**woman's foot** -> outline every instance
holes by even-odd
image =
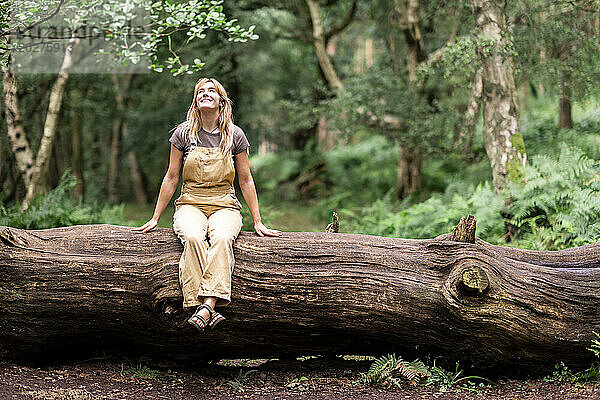
[[[202,332],[208,327],[214,330],[215,326],[226,319],[218,312],[213,309],[210,305],[205,303],[198,307],[194,314],[188,320],[188,322]]]
[[[193,315],[188,319],[188,323],[189,323],[201,332],[209,325],[211,318],[213,309],[207,304],[203,304],[197,308]]]

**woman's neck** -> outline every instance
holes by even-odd
[[[217,124],[218,118],[218,113],[215,109],[215,111],[203,111],[201,115],[202,127],[206,132],[211,132],[218,128]]]

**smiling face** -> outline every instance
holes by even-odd
[[[200,87],[198,89],[196,96],[196,104],[199,109],[208,111],[218,109],[221,98],[214,83],[209,80]]]

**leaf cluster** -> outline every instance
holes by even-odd
[[[115,58],[123,63],[137,64],[143,59],[151,60],[151,69],[157,72],[167,70],[173,75],[190,74],[203,68],[204,64],[200,59],[196,58],[190,62],[184,61],[174,43],[179,34],[185,34],[185,42],[179,47],[183,47],[195,40],[205,39],[207,31],[216,31],[225,34],[230,41],[243,42],[259,38],[254,32],[255,26],[242,27],[235,18],[230,18],[223,12],[223,0],[193,0],[184,2],[172,0],[157,1],[149,0],[72,0],[61,2],[54,0],[39,1],[24,0],[9,2],[9,6],[2,6],[2,37],[12,37],[10,42],[1,41],[5,50],[17,50],[23,47],[41,46],[48,42],[74,37],[97,39],[108,45],[97,50],[97,54],[104,55],[109,59]],[[65,33],[56,38],[45,34],[39,37],[33,34],[41,28],[50,31],[60,30]],[[2,52],[2,62],[7,65],[9,52]],[[158,50],[166,48],[164,54]]]

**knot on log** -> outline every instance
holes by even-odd
[[[468,215],[465,219],[464,215],[459,222],[450,235],[448,239],[452,241],[472,243],[475,243],[476,220],[473,215]]]
[[[457,287],[458,292],[467,297],[481,297],[489,288],[489,278],[483,269],[477,266],[469,266],[462,270],[458,278]]]

